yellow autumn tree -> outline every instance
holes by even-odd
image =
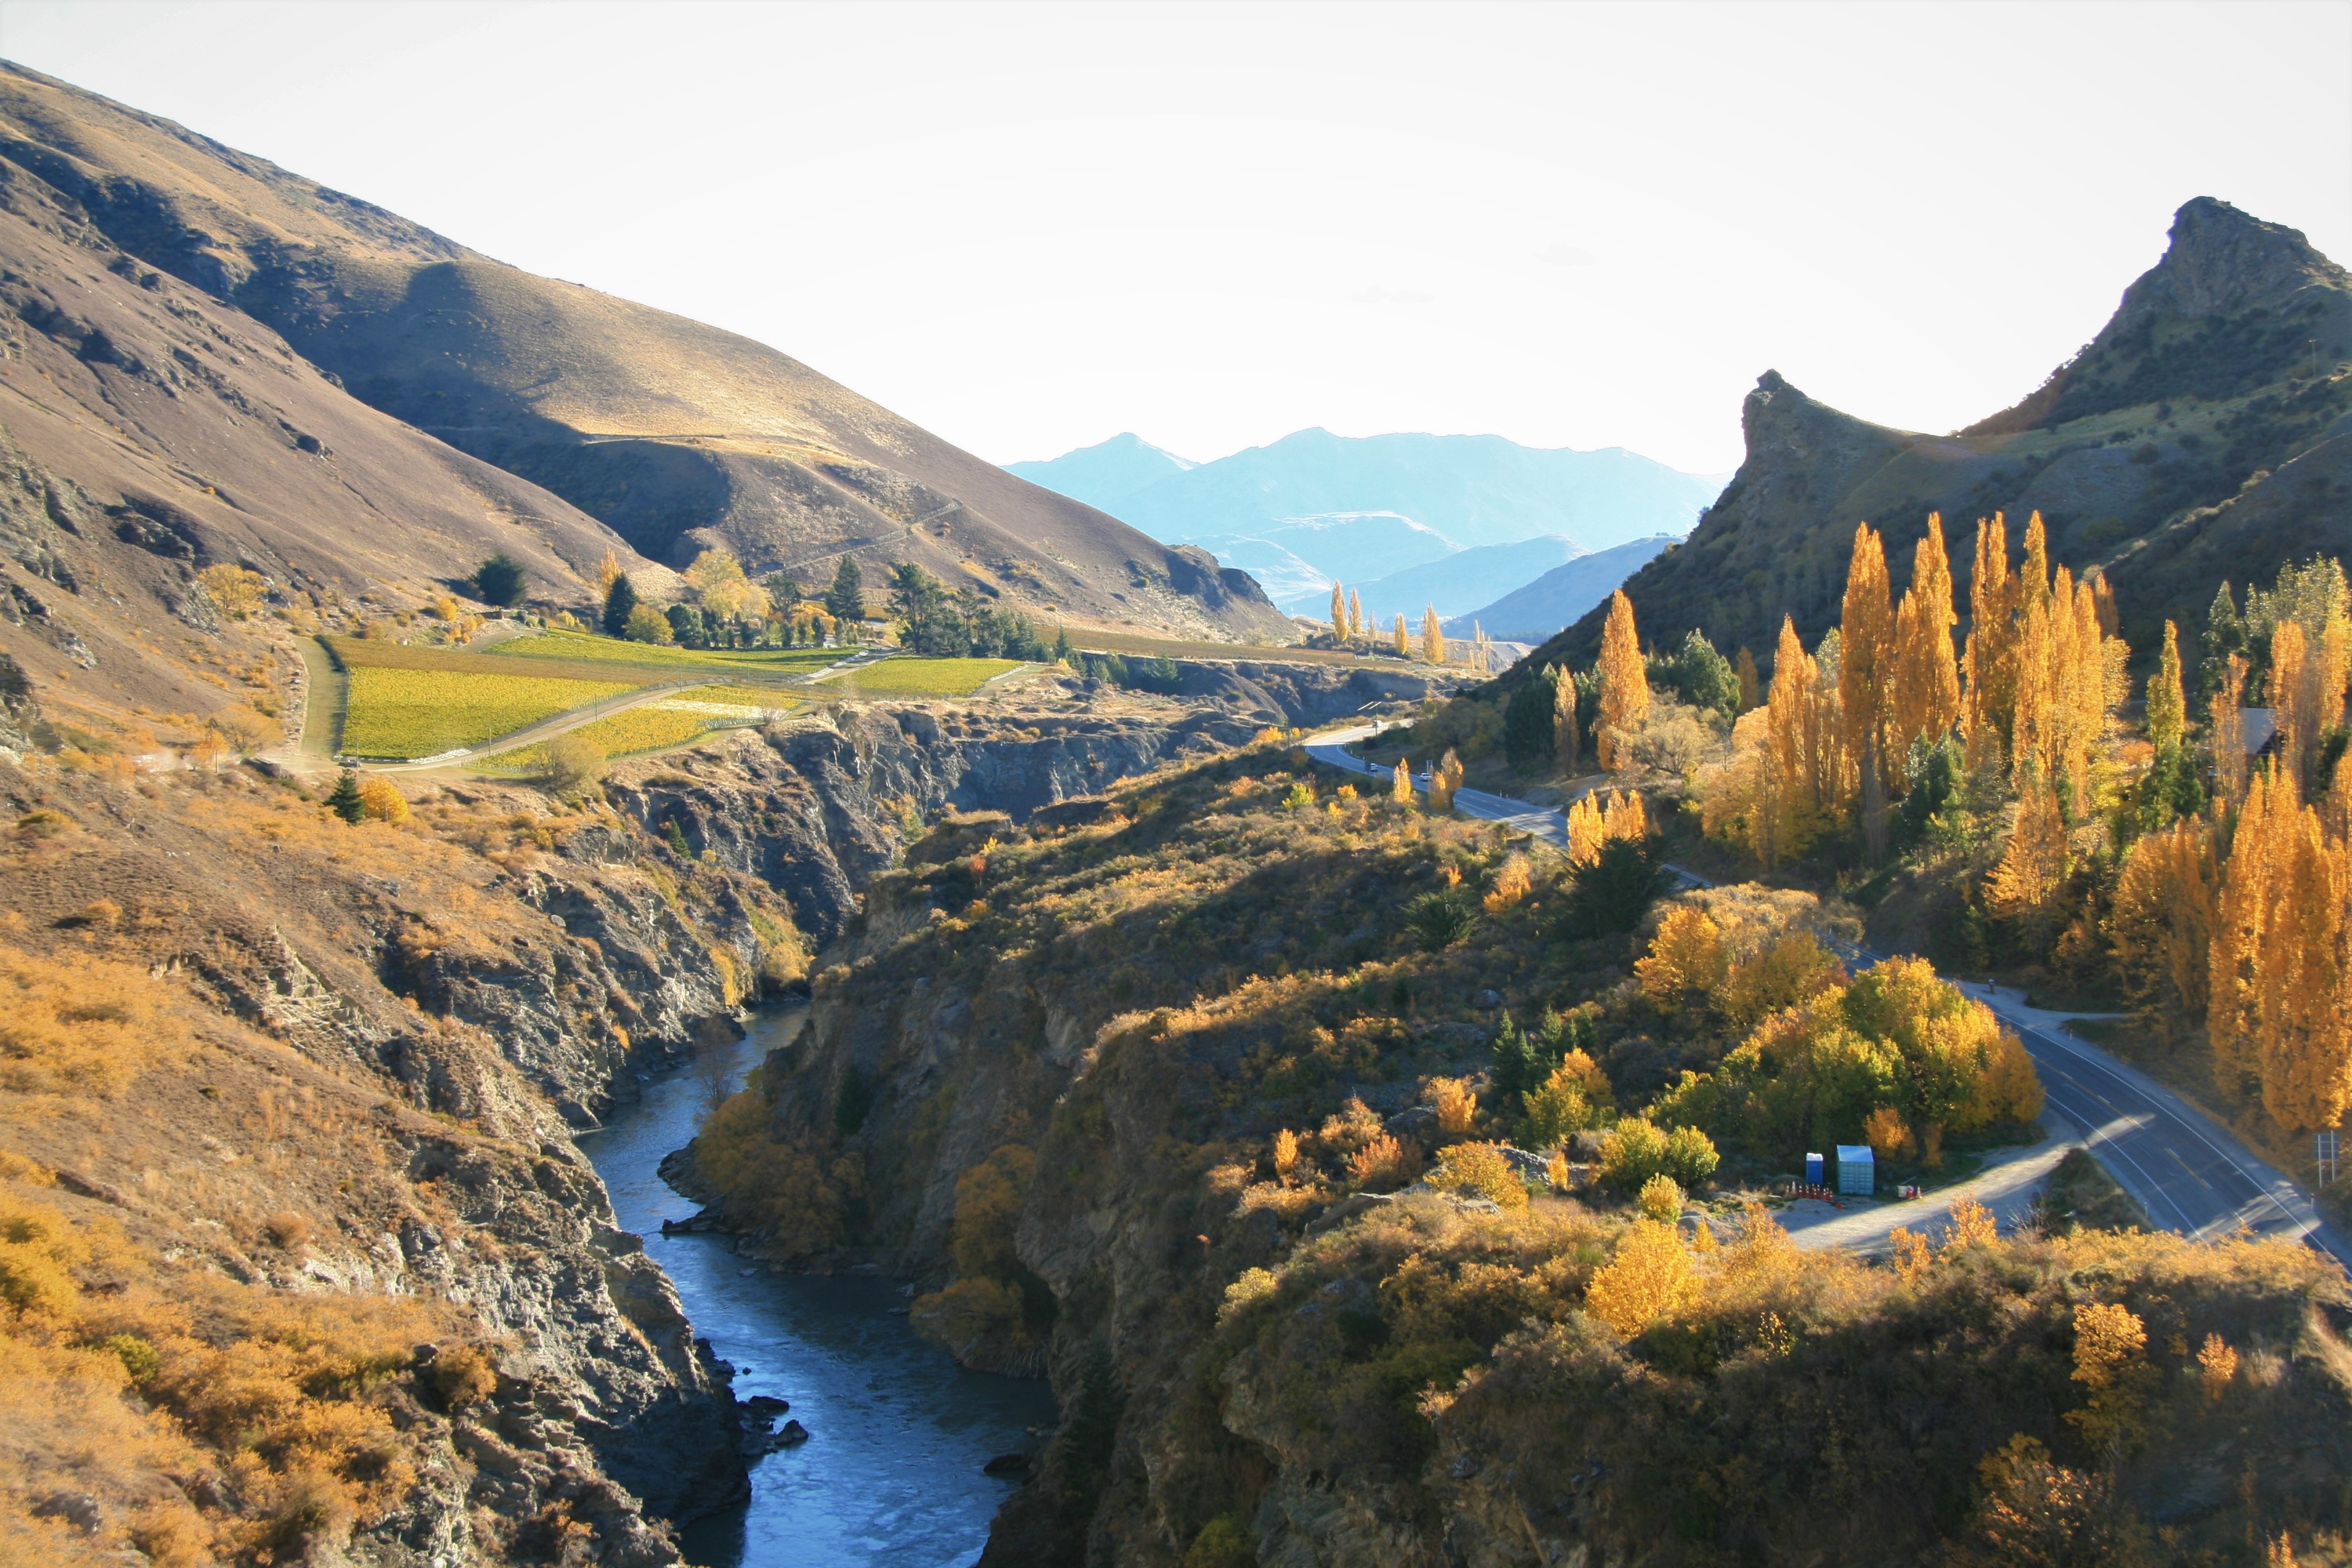
[[[1985,907],[1995,915],[2018,924],[2034,952],[2045,951],[2069,868],[2069,846],[2064,823],[2053,788],[2030,769],[2021,789],[2017,814],[2002,858],[1987,879],[1984,888]]]
[[[1446,642],[1433,605],[1425,607],[1422,637],[1423,661],[1442,667],[1446,661]]]
[[[2343,1121],[2352,1065],[2352,1033],[2345,1023],[2343,929],[2345,922],[2345,858],[2322,835],[2316,812],[2305,805],[2289,820],[2273,820],[2270,839],[2275,899],[2255,959],[2255,1068],[2263,1076],[2263,1109],[2284,1129],[2303,1134]]]
[[[1394,651],[1399,658],[1409,658],[1411,655],[1410,639],[1405,616],[1401,611],[1395,616],[1393,634]]]
[[[1412,785],[1409,762],[1401,757],[1394,767],[1391,784],[1391,795],[1395,800],[1409,805],[1413,802],[1415,793]]]
[[[1596,741],[1600,764],[1613,772],[1622,763],[1622,738],[1644,718],[1651,704],[1645,666],[1639,647],[1633,607],[1621,588],[1613,592],[1602,637],[1598,669],[1600,690]]]
[[[1963,654],[1962,726],[1967,765],[1971,769],[2005,763],[2009,760],[2010,726],[2013,719],[2016,676],[2015,619],[2019,606],[2019,585],[2009,570],[2004,518],[1997,512],[1991,519],[1979,521],[1970,590],[1970,628]]]
[[[1349,596],[1349,635],[1351,640],[1362,637],[1368,629],[1360,593],[1350,589]]]
[[[2179,744],[2185,737],[2187,710],[2175,623],[2168,619],[2164,623],[2158,668],[2147,688],[2145,712],[2147,739],[2159,751]]]
[[[1744,713],[1755,709],[1762,701],[1762,685],[1759,671],[1752,652],[1743,645],[1738,651],[1734,662],[1735,676],[1738,684],[1738,712]]]
[[[1331,591],[1329,618],[1334,637],[1344,643],[1349,636],[1349,624],[1346,602],[1341,584],[1335,579]]]
[[[1884,858],[1886,846],[1886,803],[1895,785],[1887,762],[1892,715],[1888,689],[1894,650],[1894,615],[1882,537],[1864,522],[1855,530],[1843,605],[1839,675],[1841,744],[1851,762],[1856,784],[1866,853],[1874,863]]]
[[[1457,754],[1452,748],[1448,749],[1431,770],[1429,787],[1430,807],[1434,813],[1450,810],[1463,780],[1465,768]]]
[[[1891,682],[1892,723],[1890,756],[1898,768],[1906,769],[1910,743],[1920,737],[1941,738],[1958,721],[1960,701],[1959,678],[1951,635],[1957,621],[1952,577],[1939,514],[1930,514],[1927,535],[1916,545],[1912,578],[1895,615],[1894,668]]]
[[[2299,789],[2307,794],[2314,785],[2314,767],[2327,731],[2342,724],[2347,658],[2352,658],[2352,628],[2340,607],[2331,605],[2321,633],[2315,639],[2294,619],[2282,618],[2273,630],[2271,652],[2270,696],[2279,738],[2278,752],[2294,773]]]
[[[1724,984],[1730,967],[1720,928],[1703,907],[1693,904],[1676,904],[1666,911],[1645,955],[1635,963],[1635,976],[1645,994],[1662,1006],[1675,1006],[1689,994],[1711,994]]]
[[[2209,732],[2219,806],[2232,807],[2246,795],[2249,773],[2246,752],[2242,701],[2248,665],[2241,655],[2231,654],[2221,679],[2211,699]]]
[[[2135,840],[2120,866],[2105,926],[2127,998],[2147,1016],[2175,1030],[2204,1017],[2209,992],[2218,873],[2210,828],[2200,819],[2184,819]]]
[[[2231,829],[2229,854],[2216,900],[2214,922],[2209,949],[2208,1032],[2218,1062],[2241,1073],[2255,1071],[2262,1014],[2260,961],[2270,912],[2275,898],[2283,820],[2293,818],[2295,807],[2292,781],[2271,769],[2252,780]]]
[[[1566,814],[1567,856],[1571,866],[1580,868],[1597,862],[1605,837],[1604,822],[1596,790],[1589,792],[1570,804]]]
[[[1693,1268],[1675,1226],[1643,1217],[1629,1226],[1612,1260],[1594,1272],[1586,1290],[1585,1310],[1623,1337],[1633,1337],[1683,1303],[1692,1289]]]

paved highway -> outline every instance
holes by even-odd
[[[2072,1127],[2099,1163],[2139,1204],[2153,1225],[2194,1238],[2216,1238],[2245,1229],[2263,1235],[2298,1238],[2352,1268],[2352,1244],[2320,1218],[2307,1193],[2256,1155],[2231,1133],[2165,1087],[2063,1030],[2064,1015],[2027,1007],[2021,997],[1987,985],[1961,982],[1961,990],[1989,1005],[2021,1037],[2043,1082],[2050,1112]],[[1565,820],[1561,810],[1465,788],[1454,797],[1457,809],[1473,817],[1506,823],[1553,844],[1566,845]],[[1383,726],[1366,724],[1317,734],[1304,744],[1313,759],[1343,771],[1385,779],[1392,775],[1344,750]],[[1856,946],[1844,954],[1858,968],[1876,962],[1882,956]],[[1675,868],[1687,885],[1705,879]],[[1415,776],[1415,788],[1426,793],[1426,778]]]

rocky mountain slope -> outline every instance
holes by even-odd
[[[901,558],[1037,614],[1223,638],[1280,635],[1285,627],[1246,577],[1222,570],[1204,552],[1168,549],[1091,509],[1006,475],[764,345],[667,314],[504,266],[388,213],[152,117],[23,68],[0,68],[0,159],[51,191],[102,247],[101,269],[119,253],[134,287],[152,274],[183,303],[198,296],[283,340],[256,364],[299,356],[296,376],[331,375],[363,404],[479,460],[415,458],[513,496],[503,510],[572,521],[590,513],[652,560],[682,566],[706,545],[728,545],[752,568],[827,577],[842,553],[856,554],[873,574]],[[336,538],[360,523],[350,506],[292,505],[283,508]],[[206,368],[257,405],[283,399],[215,355]],[[288,410],[286,442],[303,458],[336,432],[310,429]],[[156,376],[173,374],[170,343],[154,356],[127,347]],[[215,451],[185,459],[200,474],[232,456]],[[69,300],[35,308],[77,317]]]
[[[1930,511],[1942,511],[1965,604],[1972,522],[1980,515],[2043,513],[2053,561],[2107,573],[2132,617],[2120,629],[2138,650],[2152,649],[2164,617],[2198,630],[2218,580],[2268,580],[2284,561],[2352,549],[2352,277],[2292,230],[2207,197],[2179,209],[2165,256],[2135,283],[2099,335],[2017,406],[1949,437],[1892,430],[1824,406],[1768,371],[1742,408],[1748,458],[1684,545],[1661,556],[1626,584],[1645,638],[1667,647],[1698,626],[1727,652],[1745,645],[1768,662],[1782,615],[1792,615],[1809,643],[1836,619],[1854,523],[1866,519],[1885,533],[1889,561],[1903,574]],[[1597,650],[1602,616],[1596,608],[1538,657],[1589,663]]]
[[[262,691],[218,666],[220,610],[195,581],[206,567],[245,565],[268,579],[278,600],[369,615],[433,598],[499,549],[523,562],[541,595],[584,600],[608,549],[626,565],[646,566],[614,533],[556,496],[457,450],[360,402],[251,316],[127,253],[90,222],[84,208],[0,151],[0,640],[42,689],[52,717],[87,729],[118,731],[144,714],[216,715]]]

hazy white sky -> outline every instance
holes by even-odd
[[[146,109],[406,215],[496,258],[703,319],[771,343],[992,460],[1046,457],[1129,428],[1188,457],[1211,458],[1314,424],[1344,433],[1491,431],[1540,446],[1624,446],[1693,470],[1738,463],[1739,400],[1768,366],[1822,399],[1885,424],[1947,430],[2012,402],[2099,327],[2126,283],[2158,257],[2172,208],[2201,193],[2305,229],[2325,251],[2352,258],[2352,3],[1307,5],[40,4],[0,3],[0,54]]]

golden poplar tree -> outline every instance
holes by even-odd
[[[1888,758],[1891,713],[1887,689],[1894,652],[1891,592],[1882,538],[1865,523],[1856,525],[1840,626],[1839,697],[1843,732],[1840,739],[1856,782],[1867,853],[1874,862],[1883,858],[1886,846],[1886,804],[1894,786]]]
[[[2164,625],[2158,668],[2148,683],[2146,698],[2146,722],[2149,742],[2158,750],[2180,744],[2185,736],[2187,710],[2175,623],[2168,619]]]
[[[1441,666],[1446,662],[1446,651],[1445,639],[1433,606],[1425,606],[1422,637],[1423,661]]]
[[[2242,700],[2247,667],[2242,656],[2231,654],[2221,684],[2211,699],[2209,731],[2217,791],[2222,806],[2234,805],[2247,791],[2248,760],[2245,752]]]
[[[2218,897],[2210,951],[2207,1032],[2217,1058],[2223,1066],[2243,1072],[2257,1071],[2262,1024],[2261,958],[2271,909],[2278,895],[2277,878],[2285,824],[2296,814],[2292,779],[2273,767],[2254,777],[2247,789],[2231,834],[2230,850]]]
[[[2255,1045],[2265,1110],[2282,1126],[2297,1132],[2335,1126],[2347,1104],[2347,1030],[2344,1016],[2342,933],[2344,920],[2344,858],[2326,843],[2316,812],[2305,805],[2286,821],[2273,824],[2273,893],[2255,961],[2258,1016]]]
[[[1637,726],[1651,706],[1645,667],[1639,647],[1633,608],[1622,588],[1613,592],[1602,637],[1598,669],[1600,687],[1596,740],[1600,765],[1612,772],[1621,765],[1621,737]]]
[[[1762,685],[1759,672],[1752,652],[1743,645],[1738,651],[1734,666],[1739,688],[1739,712],[1744,713],[1756,709],[1762,701]]]
[[[1567,857],[1571,867],[1583,868],[1597,860],[1606,837],[1604,815],[1597,800],[1598,789],[1587,792],[1572,803],[1566,813]]]
[[[1910,742],[1924,735],[1934,741],[1945,735],[1959,719],[1959,677],[1951,634],[1957,621],[1952,577],[1939,514],[1930,514],[1927,535],[1916,544],[1911,579],[1896,614],[1895,665],[1892,684],[1894,761],[1906,772]]]
[[[2016,671],[2016,620],[2020,594],[2008,563],[2004,518],[2000,513],[1979,521],[1970,591],[1970,627],[1963,657],[1964,675],[1963,729],[1967,763],[1971,769],[2009,761],[2010,729],[2014,714]]]
[[[1430,803],[1432,811],[1450,810],[1463,781],[1465,767],[1453,748],[1448,749],[1431,770],[1429,788]]]
[[[2205,1016],[2210,985],[2218,868],[2215,864],[2210,829],[2193,817],[2135,839],[2119,869],[2105,924],[2127,997],[2147,1016],[2172,1029],[2187,1027]]]
[[[1575,777],[1580,759],[1581,741],[1578,715],[1579,693],[1573,675],[1566,664],[1555,668],[1554,739],[1556,750],[1564,777]]]
[[[1329,619],[1335,638],[1344,643],[1349,636],[1349,624],[1346,602],[1341,585],[1335,580],[1331,591]]]
[[[1405,617],[1402,612],[1398,612],[1395,616],[1393,637],[1395,654],[1401,658],[1409,658],[1411,655],[1410,638]]]
[[[1822,796],[1823,751],[1834,745],[1834,734],[1823,732],[1818,662],[1804,651],[1790,617],[1785,616],[1766,707],[1767,721],[1758,805],[1750,822],[1751,847],[1767,867],[1803,853],[1827,826],[1832,803]]]
[[[1983,896],[1987,909],[1998,917],[2016,922],[2035,953],[2045,952],[2069,868],[2069,846],[2064,824],[2053,789],[2030,765],[2021,784],[2018,811],[2004,854],[1986,880]]]
[[[1602,809],[1602,837],[1604,842],[1621,839],[1638,842],[1649,837],[1650,829],[1643,797],[1636,790],[1613,794]]]
[[[2103,637],[2115,637],[2118,631],[2118,616],[2113,590],[2102,572],[2094,568],[2085,580],[2093,588],[2097,619]]]
[[[597,568],[597,591],[600,603],[609,597],[614,583],[624,574],[614,552],[607,548]]]
[[[1349,597],[1349,636],[1351,639],[1360,638],[1366,634],[1367,626],[1360,593],[1351,589]]]
[[[1394,767],[1391,784],[1391,795],[1393,799],[1409,805],[1413,802],[1415,793],[1412,785],[1409,762],[1401,757]]]

